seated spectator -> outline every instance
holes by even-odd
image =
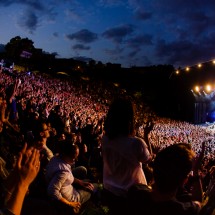
[[[49,133],[50,135],[48,139],[47,140],[47,146],[53,153],[54,154],[58,153],[58,141],[59,139],[57,135],[56,129],[52,127],[50,123],[48,121],[47,125],[49,129]]]
[[[40,150],[43,159],[48,161],[53,157],[53,153],[47,146],[47,140],[50,136],[49,131],[49,129],[45,121],[39,120],[34,125],[33,131],[34,141],[34,146],[38,149]]]
[[[96,143],[93,149],[89,159],[89,163],[90,167],[94,167],[95,168],[100,172],[102,172],[103,164],[102,156],[101,147],[101,137],[98,136],[96,140]]]
[[[87,145],[82,142],[80,138],[77,138],[77,140],[75,144],[78,145],[79,149],[79,154],[76,164],[76,166],[85,166],[88,170],[89,168],[89,158],[88,149]]]
[[[52,157],[54,156],[53,153],[48,147],[46,143],[47,143],[47,139],[48,139],[50,135],[49,133],[49,129],[45,121],[41,120],[37,120],[35,124],[34,123],[34,128],[32,133],[33,137],[32,136],[33,139],[31,143],[33,147],[37,148],[40,152],[40,170],[36,178],[32,184],[30,188],[30,196],[37,196],[41,197],[46,194],[46,184],[45,175],[46,167]]]
[[[151,190],[147,186],[140,185],[136,187],[132,187],[129,192],[129,198],[130,202],[129,207],[130,214],[135,214],[156,215],[160,214],[173,215],[181,215],[185,214],[188,215],[192,215],[199,214],[201,207],[202,196],[201,181],[198,174],[199,162],[199,157],[194,164],[195,153],[191,149],[189,144],[180,143],[169,146],[159,152],[155,158],[153,168],[154,183]],[[193,183],[193,190],[194,192],[189,199],[188,195],[187,198],[183,197],[183,201],[179,201],[177,196],[178,190],[182,188],[187,181],[190,174],[192,170],[194,175],[192,183]]]
[[[72,141],[74,144],[78,146],[79,150],[79,154],[77,158],[72,167],[73,174],[76,178],[76,172],[79,172],[78,176],[80,180],[81,179],[85,179],[86,177],[94,181],[92,177],[91,179],[91,169],[89,165],[88,149],[86,145],[82,141],[81,134],[79,131],[77,134],[75,133],[66,134],[66,138],[68,141]]]
[[[49,196],[57,203],[61,202],[66,206],[64,211],[70,211],[79,212],[81,205],[89,200],[91,196],[92,191],[95,189],[93,184],[89,182],[84,181],[74,177],[71,166],[73,165],[79,154],[79,150],[78,146],[69,141],[65,140],[60,142],[60,146],[59,155],[55,155],[50,161],[46,169],[46,177],[48,186],[47,191]]]

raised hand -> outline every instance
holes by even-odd
[[[28,187],[36,177],[39,171],[40,167],[40,153],[38,149],[32,148],[27,149],[27,144],[25,144],[23,149],[22,150],[19,154],[17,162],[16,167],[15,167],[19,182],[24,185]]]
[[[21,214],[21,211],[23,203],[26,193],[28,190],[29,186],[38,174],[40,166],[40,155],[38,150],[34,148],[31,148],[27,149],[27,144],[25,144],[21,152],[20,152],[16,163],[14,169],[8,177],[5,184],[5,188],[7,189],[7,194],[5,198],[5,204],[6,208],[7,208],[15,214]]]
[[[206,142],[204,142],[206,141],[202,142],[201,150],[198,156],[194,159],[193,166],[193,174],[197,175],[201,167],[202,161],[203,160],[206,147]]]
[[[152,121],[147,121],[147,123],[144,129],[145,136],[146,135],[147,135],[153,130],[154,124]]]
[[[92,183],[88,182],[82,182],[81,185],[85,188],[90,191],[93,191],[94,189],[94,185]]]

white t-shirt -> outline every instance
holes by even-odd
[[[131,185],[138,184],[138,183],[147,184],[146,178],[144,172],[142,168],[142,164],[148,161],[151,157],[147,146],[144,140],[140,138],[136,137],[119,137],[113,140],[109,140],[107,136],[103,136],[102,141],[103,170],[103,182],[104,188],[108,190],[116,195],[120,196],[124,196]]]

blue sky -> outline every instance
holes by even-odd
[[[11,38],[18,36],[31,39],[34,43],[34,48],[41,48],[45,51],[51,53],[58,53],[57,57],[64,58],[84,57],[93,59],[105,63],[109,62],[114,63],[120,63],[122,67],[139,66],[146,66],[162,64],[171,64],[176,68],[194,65],[203,62],[215,59],[215,1],[213,0],[145,0],[0,0],[0,44],[5,44],[9,42]]]

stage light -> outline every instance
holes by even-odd
[[[199,92],[200,91],[200,87],[199,86],[195,86],[195,88],[194,88],[196,92]]]
[[[212,88],[211,89],[211,85],[207,84],[209,85],[206,85],[206,92],[211,92]]]

